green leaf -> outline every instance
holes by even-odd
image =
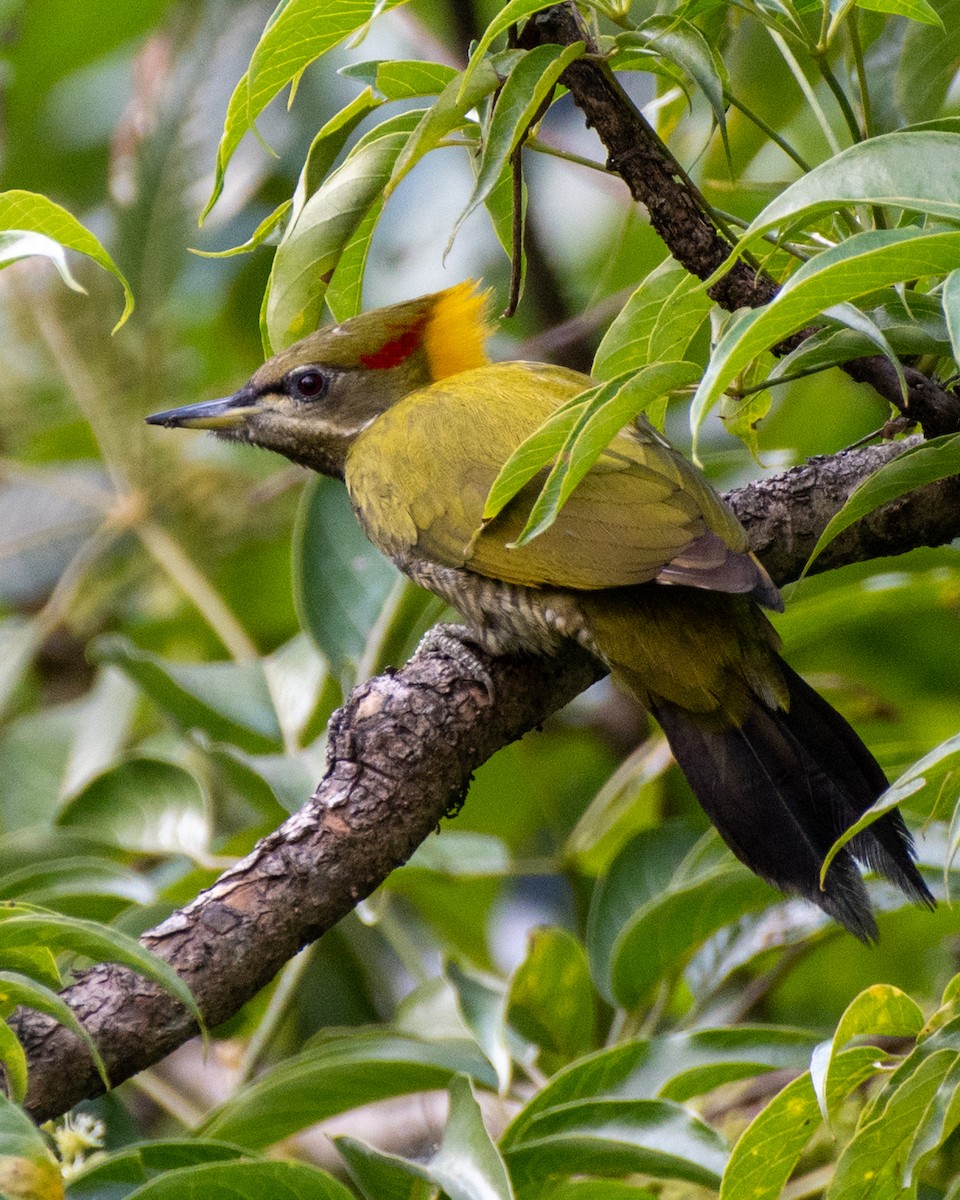
[[[553,1064],[565,1062],[583,1055],[593,1047],[597,1016],[595,999],[586,953],[580,942],[568,932],[555,928],[539,928],[529,933],[527,955],[510,980],[506,1006],[508,1022],[524,1036],[539,1046]]]
[[[910,447],[864,480],[853,490],[841,509],[829,521],[812,552],[804,568],[803,575],[808,573],[812,564],[824,549],[841,533],[858,520],[885,504],[921,486],[960,473],[960,434],[948,434]]]
[[[323,125],[312,141],[299,176],[292,202],[291,224],[298,220],[305,204],[316,192],[324,181],[351,134],[366,117],[380,106],[380,102],[373,94],[371,88],[367,88]]]
[[[404,872],[418,869],[443,874],[453,878],[463,878],[506,875],[511,869],[511,853],[503,840],[493,835],[443,827],[421,844],[404,866],[398,869]]]
[[[243,1150],[225,1143],[186,1138],[158,1140],[123,1147],[93,1161],[70,1180],[70,1200],[104,1200],[111,1187],[131,1188],[148,1181],[155,1174],[209,1162],[228,1161],[242,1157]]]
[[[857,0],[857,7],[866,10],[900,16],[929,25],[937,26],[940,30],[944,30],[944,24],[937,12],[927,0]]]
[[[555,455],[556,460],[516,542],[520,546],[533,539],[551,525],[575,488],[621,429],[661,398],[693,382],[700,375],[700,368],[689,362],[653,364],[627,376],[620,376],[586,390],[563,405],[536,431],[517,448],[501,469],[492,487],[484,509],[484,520],[492,519],[517,492]]]
[[[817,1070],[811,1069],[812,1076],[820,1108],[826,1120],[830,1115],[827,1098],[831,1091],[831,1072],[841,1050],[855,1037],[874,1037],[883,1036],[916,1038],[924,1027],[924,1015],[918,1004],[900,989],[888,984],[876,984],[862,992],[849,1004],[840,1021]]]
[[[450,1084],[450,1114],[439,1149],[427,1162],[421,1162],[384,1153],[351,1138],[335,1138],[336,1145],[346,1160],[355,1180],[372,1200],[408,1200],[411,1193],[410,1180],[422,1179],[442,1188],[448,1200],[513,1200],[513,1193],[505,1166],[484,1125],[480,1109],[468,1078],[460,1074]]]
[[[898,355],[935,354],[939,356],[950,351],[950,338],[939,296],[909,292],[902,295],[892,294],[889,300],[866,311],[865,315],[882,331],[891,349]],[[778,360],[770,372],[769,378],[773,380],[816,369],[821,369],[873,353],[873,344],[867,337],[848,328],[839,329],[828,322],[824,328],[808,337],[790,354]]]
[[[469,64],[462,77],[460,88],[461,94],[465,94],[476,72],[481,69],[487,61],[484,56],[494,40],[508,30],[510,26],[533,14],[551,6],[550,0],[511,0],[499,10],[472,51]]]
[[[227,258],[250,252],[262,245],[271,243],[277,230],[281,228],[291,210],[293,204],[293,200],[286,200],[281,204],[259,224],[251,236],[243,243],[227,249],[216,251],[203,250],[191,247],[190,252],[200,257],[211,258]]]
[[[216,176],[212,193],[201,215],[201,221],[209,213],[222,191],[227,165],[245,133],[254,128],[256,119],[271,100],[289,83],[293,83],[305,68],[369,22],[373,16],[396,6],[406,0],[287,0],[272,15],[254,51],[247,71],[237,85],[230,99],[217,155]]]
[[[93,1040],[83,1027],[70,1007],[57,993],[44,985],[19,973],[0,970],[0,1008],[7,1017],[18,1006],[24,1006],[46,1014],[72,1032],[86,1047],[101,1079],[108,1088],[110,1083],[102,1058]],[[14,1051],[10,1058],[14,1069],[14,1080],[7,1083],[11,1085],[12,1097],[21,1103],[26,1093],[26,1061],[20,1062],[20,1056]],[[2,1027],[10,1032],[7,1026]]]
[[[493,61],[485,60],[477,71],[472,74],[469,86],[462,88],[460,76],[455,77],[444,87],[435,103],[425,111],[397,158],[390,178],[384,189],[384,198],[388,197],[412,168],[430,151],[437,147],[448,134],[467,125],[474,126],[476,122],[468,114],[502,83],[500,71],[522,56],[521,51],[510,51]]]
[[[828,869],[836,855],[850,840],[884,814],[895,808],[904,800],[928,785],[928,776],[935,780],[953,770],[952,764],[960,755],[960,733],[939,745],[904,772],[832,845],[821,868],[821,881],[825,878]]]
[[[538,1114],[503,1152],[518,1190],[545,1177],[570,1173],[590,1175],[627,1175],[638,1172],[662,1179],[677,1179],[717,1188],[727,1159],[726,1145],[720,1135],[689,1111],[671,1101],[622,1099],[576,1102]]]
[[[362,138],[343,162],[305,202],[297,218],[288,227],[275,255],[262,315],[265,349],[270,353],[281,350],[318,327],[326,289],[344,251],[372,207],[378,204],[399,155],[421,115],[416,110],[388,119]]]
[[[447,246],[448,251],[460,227],[470,214],[485,201],[497,184],[513,151],[527,133],[538,111],[569,64],[584,53],[584,42],[577,42],[564,47],[545,44],[527,52],[510,72],[497,99],[472,194],[465,208],[456,221]]]
[[[10,1026],[3,1020],[0,1024],[0,1063],[3,1067],[6,1088],[9,1098],[17,1104],[22,1104],[27,1094],[28,1078],[28,1063],[24,1049]]]
[[[808,223],[823,214],[851,204],[891,205],[898,208],[954,220],[960,219],[960,133],[932,130],[884,134],[852,146],[812,170],[781,192],[750,224],[737,247],[737,256],[775,228],[783,236],[787,230]],[[924,273],[922,262],[913,275]],[[726,263],[717,274],[730,268]]]
[[[0,252],[0,267],[28,255],[41,254],[52,258],[65,281],[76,290],[84,290],[72,277],[60,251],[51,244],[78,252],[90,258],[116,278],[123,288],[125,301],[122,314],[113,331],[118,331],[133,310],[134,300],[130,285],[99,240],[66,210],[46,197],[32,192],[16,189],[0,193]]]
[[[960,266],[960,232],[929,232],[913,227],[860,233],[804,263],[767,306],[747,312],[733,321],[718,343],[691,405],[691,428],[696,435],[714,402],[759,353],[800,329],[826,309],[889,284],[928,274],[941,274]]]
[[[730,1156],[720,1189],[720,1200],[740,1200],[747,1195],[753,1200],[773,1200],[780,1196],[802,1153],[819,1126],[820,1112],[809,1073],[805,1073],[785,1087],[753,1120],[737,1141]]]
[[[815,1034],[797,1029],[746,1025],[733,1028],[703,1029],[628,1042],[581,1058],[555,1074],[516,1116],[502,1137],[505,1149],[524,1137],[535,1116],[552,1109],[563,1109],[572,1102],[599,1098],[632,1100],[665,1099],[681,1102],[711,1091],[719,1086],[779,1069],[803,1069],[817,1041]]]
[[[960,363],[960,270],[954,270],[949,273],[944,281],[941,293],[941,302],[949,336],[951,349],[955,362]]]
[[[181,767],[157,759],[135,758],[112,767],[92,780],[61,811],[57,823],[61,826],[129,850],[152,854],[184,854],[193,857],[207,852],[211,832],[210,818],[206,799],[197,779]]]
[[[726,105],[724,90],[728,83],[726,67],[723,60],[701,31],[689,21],[675,16],[658,16],[647,19],[635,31],[618,37],[617,44],[629,49],[631,39],[649,47],[681,68],[697,83],[709,103],[723,140],[726,145]]]
[[[667,824],[644,831],[624,847],[594,891],[588,916],[586,944],[593,978],[600,992],[610,1003],[614,1003],[612,984],[613,949],[622,931],[639,909],[663,894],[683,857],[695,842],[694,834],[683,827]]]
[[[325,294],[325,301],[335,321],[342,322],[362,312],[363,282],[367,259],[375,230],[383,208],[382,202],[376,202],[370,208],[344,247]]]
[[[770,904],[773,899],[769,885],[736,864],[719,869],[688,883],[671,884],[665,893],[634,913],[614,944],[611,967],[612,988],[619,1004],[630,1010],[636,1007],[662,978],[674,975],[694,952],[715,933],[744,914]]]
[[[459,72],[454,68],[443,63],[413,60],[377,60],[351,64],[340,69],[338,74],[368,84],[383,96],[385,100],[392,101],[440,93],[453,80],[459,78]]]
[[[908,121],[919,122],[943,110],[946,97],[955,77],[958,56],[960,52],[960,0],[937,0],[933,5],[942,21],[942,27],[919,23],[912,24],[906,30],[893,79],[894,100]]]
[[[202,1126],[202,1134],[258,1150],[327,1117],[379,1099],[447,1086],[454,1075],[464,1072],[488,1087],[496,1087],[496,1076],[473,1042],[462,1040],[426,1041],[384,1029],[325,1036],[312,1046],[282,1063],[242,1090],[212,1114]]]
[[[354,683],[357,667],[386,602],[401,578],[395,567],[369,543],[359,527],[343,486],[331,479],[315,479],[304,490],[294,536],[294,574],[296,601],[301,622],[347,690]]]
[[[123,637],[109,636],[96,640],[92,651],[98,661],[112,663],[137,683],[155,704],[184,729],[201,729],[214,740],[230,742],[252,753],[279,750],[282,745],[282,734],[262,662],[185,664],[175,663],[139,649]]]
[[[916,1175],[923,1164],[960,1123],[960,1020],[954,1019],[918,1043],[864,1110],[853,1137],[841,1155],[827,1196],[834,1200],[844,1196],[863,1195],[866,1184],[874,1196],[897,1196],[916,1189]]]
[[[12,1200],[63,1200],[63,1187],[59,1165],[40,1132],[21,1108],[0,1091],[0,1194]]]
[[[35,909],[25,905],[7,902],[0,905],[0,962],[8,950],[14,950],[39,944],[51,951],[69,951],[95,960],[121,964],[157,984],[172,995],[202,1024],[202,1016],[189,988],[166,962],[143,947],[138,941],[117,929],[97,923]]]
[[[429,1163],[429,1174],[451,1200],[513,1200],[513,1192],[504,1162],[486,1130],[470,1079],[460,1074],[450,1084],[450,1113],[439,1150]]]
[[[130,1193],[127,1200],[258,1200],[262,1197],[285,1198],[300,1200],[353,1200],[350,1191],[326,1172],[312,1165],[288,1161],[272,1161],[266,1162],[234,1160],[204,1163],[167,1171]]]
[[[689,345],[709,314],[713,305],[698,279],[667,258],[647,275],[605,333],[595,356],[592,373],[597,380],[605,381],[656,362],[682,361],[686,356]]]
[[[456,993],[459,1010],[465,1025],[496,1072],[500,1094],[505,1095],[510,1085],[512,1062],[505,1029],[506,1003],[505,990],[498,980],[486,979],[473,972],[463,969],[454,962],[448,962],[444,974]]]

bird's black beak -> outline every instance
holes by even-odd
[[[256,411],[258,406],[256,394],[250,389],[245,388],[228,397],[202,402],[156,413],[145,418],[147,423],[161,426],[220,430],[237,428],[243,425],[246,417]]]

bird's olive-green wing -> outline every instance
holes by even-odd
[[[531,542],[514,550],[507,547],[519,534],[544,479],[537,477],[481,533],[483,507],[490,488],[505,460],[561,403],[591,384],[587,377],[558,367],[508,362],[466,372],[411,395],[383,414],[357,440],[347,460],[346,483],[370,536],[391,556],[410,555],[522,585],[595,589],[632,585],[658,578],[728,591],[753,591],[757,568],[744,553],[746,539],[739,524],[702,475],[648,425],[619,433],[571,495],[552,527]],[[738,570],[750,578],[731,580]]]

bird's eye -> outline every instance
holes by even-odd
[[[326,375],[317,370],[307,370],[296,376],[292,381],[294,393],[301,398],[308,399],[317,399],[324,395],[328,387],[328,380]]]

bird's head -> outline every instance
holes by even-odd
[[[437,380],[485,364],[486,313],[488,293],[479,294],[475,282],[468,281],[441,292],[366,313],[311,334],[266,361],[240,390],[228,397],[156,413],[146,418],[148,423],[172,427],[211,429],[221,436],[275,450],[290,459],[328,475],[341,476],[348,447],[362,430],[403,397]]]

